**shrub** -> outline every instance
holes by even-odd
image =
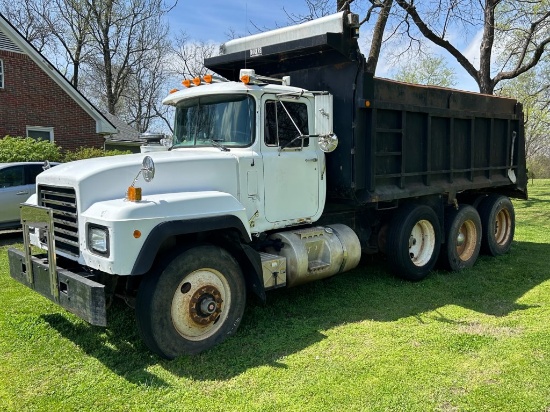
[[[6,136],[2,139],[0,139],[0,162],[34,161],[43,161],[47,160],[52,161],[60,161],[62,157],[61,152],[61,148],[54,143],[44,140],[38,140],[28,137],[18,137]]]
[[[130,154],[130,151],[112,150],[107,150],[95,148],[85,147],[80,147],[74,151],[70,151],[66,152],[63,161],[67,162],[84,159],[99,157],[108,156],[112,156],[126,154]]]

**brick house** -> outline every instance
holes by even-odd
[[[0,12],[0,139],[7,135],[16,136],[27,136],[54,141],[64,149],[72,150],[82,146],[99,148],[104,146],[104,137],[118,132],[115,126],[97,109],[43,56],[6,20]]]

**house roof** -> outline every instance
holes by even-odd
[[[18,53],[26,54],[30,58],[63,90],[96,122],[96,133],[105,135],[117,133],[116,127],[88,100],[39,52],[0,12],[0,49]]]
[[[103,113],[104,116],[115,126],[119,133],[110,136],[106,136],[106,140],[120,142],[133,142],[141,144],[145,144],[145,140],[140,138],[140,134],[138,130],[132,127],[120,119],[116,116],[109,113]]]

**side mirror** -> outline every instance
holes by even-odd
[[[142,167],[141,171],[144,179],[146,182],[150,182],[154,178],[155,174],[155,166],[153,160],[150,156],[145,156],[142,163]]]
[[[320,148],[323,152],[328,153],[332,152],[337,148],[338,144],[338,139],[336,135],[332,133],[327,135],[319,136],[318,141]]]
[[[338,145],[338,139],[333,130],[333,95],[326,93],[315,95],[315,131],[318,136],[318,143],[322,152],[329,153],[336,149]]]

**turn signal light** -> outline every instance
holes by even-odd
[[[142,189],[139,187],[130,186],[128,189],[127,195],[127,199],[130,201],[134,202],[138,202],[142,200]]]

